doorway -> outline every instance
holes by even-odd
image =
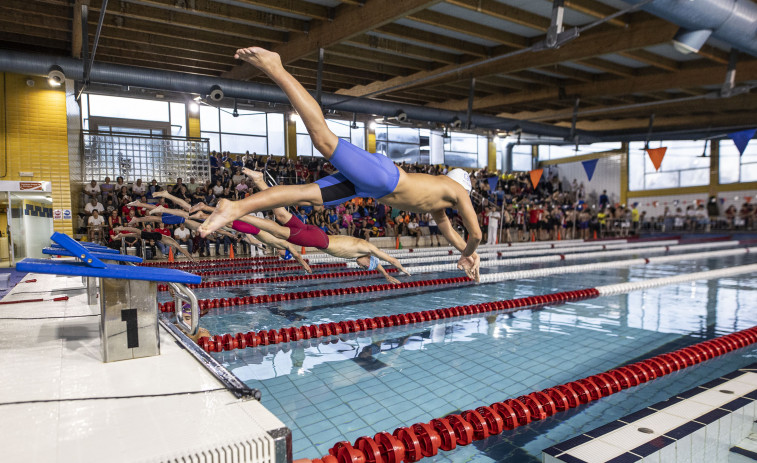
[[[53,220],[52,197],[51,192],[35,191],[33,192],[0,192],[0,197],[4,196],[6,204],[6,216],[4,237],[7,243],[8,250],[7,263],[10,267],[26,257],[42,258],[46,256],[41,252],[43,248],[50,245],[50,237],[53,232]],[[2,245],[0,241],[0,259],[2,256]]]

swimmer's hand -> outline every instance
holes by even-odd
[[[389,275],[385,275],[387,281],[392,284],[400,284],[400,281],[393,277]]]
[[[480,280],[479,268],[480,264],[480,258],[477,253],[473,253],[470,257],[462,257],[459,259],[457,267],[465,272],[467,276],[478,283]]]
[[[410,272],[405,268],[403,266],[399,265],[398,269],[403,273],[408,276],[411,276]]]

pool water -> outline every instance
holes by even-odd
[[[211,354],[244,382],[263,391],[262,403],[292,429],[294,458],[315,458],[325,454],[334,443],[409,425],[554,386],[727,333],[757,325],[756,275],[688,283],[510,313],[499,312],[326,338]],[[488,284],[413,289],[262,304],[212,310],[201,322],[212,334],[235,333],[419,311],[521,297],[756,263],[757,256],[748,255],[662,264]],[[541,450],[755,361],[757,347],[749,347],[515,430],[423,460],[456,462],[541,461]],[[195,290],[200,299],[297,291],[379,283],[378,279],[354,278]],[[416,275],[411,279],[458,277],[459,272]],[[516,268],[500,266],[484,270],[498,273]],[[548,264],[518,267],[538,268]]]

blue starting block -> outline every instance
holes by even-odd
[[[107,260],[126,263],[141,263],[142,259],[136,256],[123,255],[112,249],[106,248],[110,252],[102,252],[93,248],[90,253],[93,257],[102,260]],[[92,276],[82,276],[82,279],[87,288],[88,304],[92,305],[97,303],[97,278]],[[42,250],[43,254],[70,257],[74,257],[81,262],[81,255],[76,255],[71,251],[59,245],[47,247]],[[50,263],[53,261],[45,260],[43,262]],[[65,235],[61,235],[67,238],[69,238]]]
[[[201,283],[201,277],[187,272],[171,269],[133,266],[134,263],[141,262],[140,258],[103,250],[95,246],[84,246],[66,235],[56,232],[50,238],[58,244],[42,251],[46,254],[77,257],[78,262],[28,258],[16,264],[18,271],[87,277],[88,286],[94,288],[98,279],[101,313],[100,332],[104,362],[159,355],[160,351],[158,329],[157,282],[169,283],[174,292],[177,324],[190,334],[195,334],[199,326],[199,310],[197,300],[192,291],[182,285]],[[183,310],[184,302],[189,306],[188,324]],[[103,260],[128,263],[132,265],[106,264]]]

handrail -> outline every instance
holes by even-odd
[[[180,284],[169,282],[170,287],[174,290],[174,301],[175,307],[183,308],[180,310],[176,310],[176,323],[184,330],[191,335],[195,335],[198,331],[199,327],[199,307],[197,298],[193,291]],[[190,307],[190,323],[188,326],[184,319],[184,312],[182,302],[188,302]]]

